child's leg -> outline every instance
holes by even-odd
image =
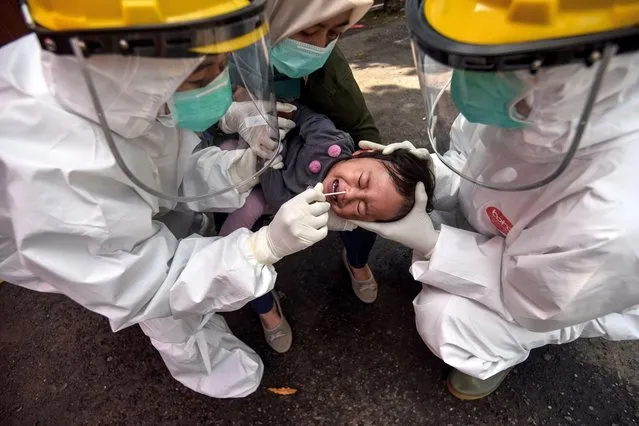
[[[340,232],[340,236],[346,249],[348,263],[354,268],[362,268],[366,266],[368,261],[369,256],[376,239],[376,234],[361,228],[354,229],[356,230]]]
[[[243,206],[229,214],[221,228],[219,234],[222,237],[227,236],[234,231],[241,228],[246,228],[250,230],[258,219],[263,215],[266,207],[266,204],[262,190],[258,187],[255,187],[248,196]]]
[[[257,314],[262,315],[266,314],[272,310],[274,304],[274,300],[271,292],[269,292],[251,301],[250,304],[252,308]]]
[[[228,139],[230,140],[226,140],[219,145],[220,149],[226,151],[238,149],[239,144],[239,140],[235,139]]]

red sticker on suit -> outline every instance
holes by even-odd
[[[488,207],[486,210],[488,217],[491,222],[503,235],[507,235],[511,228],[512,228],[512,224],[500,210],[495,207]]]

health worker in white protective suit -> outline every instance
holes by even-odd
[[[424,189],[418,190],[414,210],[396,223],[358,223],[414,250],[411,274],[424,285],[414,302],[417,330],[427,346],[453,369],[446,385],[460,399],[478,399],[495,390],[513,366],[524,361],[533,347],[570,342],[580,337],[602,337],[613,340],[639,339],[639,223],[637,219],[639,163],[639,2],[571,2],[547,1],[531,3],[428,0],[409,0],[406,8],[417,70],[426,105],[427,131],[437,180],[432,221],[426,213]],[[405,148],[418,155],[430,155],[406,142],[384,147],[363,143],[363,147],[390,150]]]
[[[276,278],[273,262],[305,248],[326,237],[329,205],[320,190],[309,189],[283,206],[270,225],[253,233],[243,228],[224,238],[204,237],[180,229],[180,220],[172,220],[174,211],[228,211],[241,206],[259,171],[274,164],[279,138],[267,44],[268,26],[264,18],[264,0],[126,2],[122,1],[80,2],[29,0],[23,7],[25,19],[35,32],[0,48],[0,170],[4,180],[0,197],[0,279],[37,291],[63,293],[86,308],[107,317],[114,331],[139,323],[177,381],[198,392],[215,397],[241,397],[256,390],[264,368],[258,355],[233,335],[219,312],[235,310],[272,289]],[[203,146],[195,132],[204,131],[224,115],[236,94],[253,104],[249,145],[259,148],[268,161],[258,160],[253,149],[229,151]]]

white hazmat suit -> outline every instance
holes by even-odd
[[[613,59],[607,72],[580,148],[567,170],[552,182],[538,189],[520,192],[504,192],[482,188],[460,178],[434,156],[437,177],[435,208],[449,210],[434,216],[446,217],[430,259],[415,251],[411,271],[415,279],[424,283],[423,290],[414,300],[417,330],[429,348],[450,366],[479,379],[485,379],[525,360],[531,349],[548,344],[567,343],[579,337],[604,337],[612,340],[639,339],[639,232],[637,183],[639,176],[639,55],[625,55]],[[487,153],[476,166],[488,175],[493,171],[496,175],[508,165],[502,161],[506,156],[511,162],[513,153],[532,167],[539,162],[560,161],[561,155],[555,149],[574,134],[576,122],[592,82],[594,71],[575,64],[540,74],[539,82],[550,81],[554,84],[532,87],[530,94],[535,100],[534,112],[541,125],[496,134],[483,125],[469,123],[460,115],[452,126],[451,140],[461,146],[472,146],[477,138],[507,138],[500,144],[484,144],[493,147],[501,147]],[[553,117],[553,125],[544,125],[544,118]]]
[[[233,335],[218,312],[234,310],[272,289],[277,275],[272,266],[257,262],[248,245],[249,230],[239,230],[224,239],[195,236],[180,239],[163,223],[152,218],[178,206],[145,193],[130,182],[116,164],[97,121],[91,100],[75,59],[42,51],[36,37],[30,34],[0,49],[0,171],[3,181],[0,197],[0,278],[36,291],[63,293],[81,305],[108,318],[114,332],[138,323],[162,356],[173,377],[192,389],[214,397],[240,397],[257,389],[264,369],[258,355]],[[163,59],[98,55],[88,59],[111,128],[137,174],[174,194],[185,174],[205,170],[202,181],[220,187],[229,185],[229,167],[241,152],[207,150],[207,167],[194,167],[193,148],[200,142],[195,134],[155,120],[157,111],[198,64],[198,59],[171,60],[169,68]],[[186,206],[191,209],[214,208],[219,211],[235,209],[243,204],[246,195],[231,190],[205,205],[198,203]]]

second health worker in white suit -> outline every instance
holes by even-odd
[[[488,3],[469,0],[455,2],[408,0],[407,11],[415,61],[427,109],[427,130],[437,179],[434,202],[441,228],[437,231],[425,210],[425,194],[421,188],[413,212],[399,222],[358,224],[414,249],[411,273],[425,285],[414,301],[417,329],[429,348],[454,369],[447,380],[450,392],[463,399],[482,398],[496,389],[513,366],[527,359],[530,350],[544,345],[565,343],[581,337],[604,337],[612,340],[639,339],[639,127],[639,2],[583,4],[575,1],[570,11],[563,8],[564,2]],[[409,149],[416,155],[430,155],[407,142],[384,147],[363,144],[380,150]]]

